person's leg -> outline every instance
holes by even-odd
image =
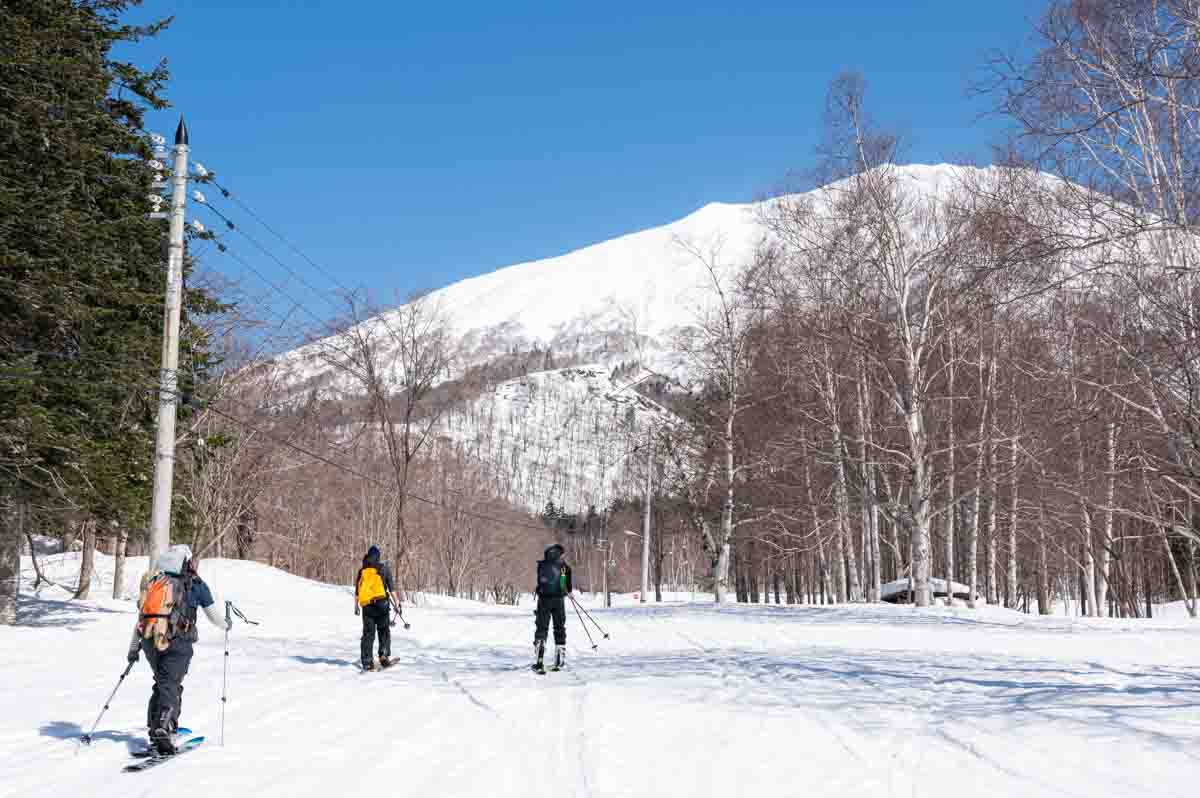
[[[566,618],[565,605],[565,598],[561,597],[554,600],[552,611],[556,649],[554,668],[559,669],[565,666],[566,644],[566,635],[565,622]]]
[[[169,648],[158,655],[156,671],[157,715],[153,736],[161,753],[171,753],[174,749],[171,737],[177,727],[181,709],[182,691],[182,683],[188,671],[193,654],[193,647],[190,641],[180,638],[172,642]]]
[[[538,596],[538,600],[535,617],[535,635],[534,642],[536,662],[540,664],[543,660],[545,643],[550,623],[551,613],[550,601],[542,596]]]
[[[566,621],[565,598],[559,597],[553,600],[552,613],[555,640],[556,646],[564,646],[566,643],[566,629],[565,625]]]
[[[361,641],[360,660],[363,667],[367,669],[373,662],[373,656],[375,632],[375,623],[369,605],[362,608],[361,612],[363,627]]]
[[[376,617],[375,621],[379,638],[379,655],[381,662],[389,660],[391,655],[390,642],[390,608],[386,600],[374,603]]]
[[[159,715],[158,706],[158,678],[157,673],[159,653],[151,640],[143,640],[142,651],[152,671],[154,680],[147,709],[147,732],[152,732],[156,727]]]

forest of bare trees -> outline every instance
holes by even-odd
[[[282,363],[241,368],[211,390],[186,431],[179,481],[189,539],[206,556],[254,558],[318,580],[347,582],[370,542],[385,546],[405,593],[435,592],[495,602],[517,601],[545,544],[564,541],[582,589],[635,591],[640,585],[642,512],[651,500],[651,585],[657,590],[698,590],[751,602],[871,602],[900,594],[923,606],[948,592],[1029,612],[1143,617],[1161,602],[1183,600],[1196,616],[1200,485],[1200,274],[1191,200],[1200,171],[1200,4],[1114,0],[1106,3],[1055,2],[1036,26],[1040,49],[1023,59],[995,55],[973,86],[1015,130],[995,167],[905,167],[901,141],[872,119],[864,79],[845,74],[830,85],[822,143],[807,171],[807,189],[760,203],[761,244],[750,263],[726,262],[717,244],[677,242],[710,275],[707,307],[672,345],[691,371],[693,384],[664,391],[665,378],[613,392],[601,402],[537,378],[536,371],[580,365],[547,349],[468,366],[435,303],[419,298],[383,315],[352,299],[345,320],[315,345],[322,364],[337,370],[344,393],[297,392]],[[138,535],[74,517],[42,520],[40,529],[120,553],[139,550]],[[620,382],[633,384],[647,370],[622,361]]]

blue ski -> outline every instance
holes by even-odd
[[[154,753],[124,767],[121,772],[139,772],[149,769],[193,750],[205,741],[204,736],[197,736],[189,739],[177,748],[176,753],[169,755],[162,755]]]
[[[184,727],[180,727],[176,729],[174,736],[177,745],[187,738],[194,736],[193,732],[190,728]],[[158,753],[152,746],[141,750],[131,752],[131,756],[140,759],[154,756]]]

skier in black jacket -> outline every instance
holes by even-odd
[[[560,670],[565,663],[566,641],[565,618],[565,598],[571,594],[573,587],[570,567],[562,558],[565,549],[559,544],[553,544],[544,551],[544,559],[537,564],[537,585],[535,590],[537,601],[534,645],[536,661],[533,667],[538,672],[545,672],[544,659],[545,645],[550,622],[553,618],[556,649],[553,670]]]

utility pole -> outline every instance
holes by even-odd
[[[602,558],[602,579],[605,607],[611,607],[611,599],[609,574],[611,554],[611,547],[608,538],[607,530],[608,524],[608,510],[606,507],[602,520],[602,538],[600,542],[600,547]]]
[[[169,545],[175,452],[180,318],[181,314],[185,211],[187,189],[189,141],[186,125],[182,116],[176,131],[172,172],[172,199],[170,213],[163,346],[162,350],[152,507],[150,526],[150,569],[154,568],[158,558]]]
[[[642,568],[640,602],[646,604],[649,587],[650,535],[652,482],[653,456],[653,430],[651,425],[647,432],[647,451],[643,525],[642,544]]]

